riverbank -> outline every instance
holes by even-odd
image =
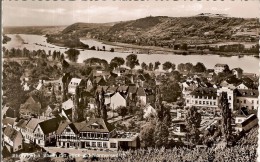
[[[169,54],[184,55],[208,55],[209,53],[213,55],[217,55],[229,57],[234,56],[258,56],[258,54],[254,53],[239,53],[239,54],[236,52],[220,52],[204,50],[198,50],[194,49],[188,50],[176,50],[168,48],[163,47],[149,46],[142,46],[131,44],[117,42],[101,41],[106,45],[111,45],[113,46],[124,47],[120,49],[115,49],[115,51],[119,52],[123,52],[120,50],[133,49],[141,50],[143,51],[138,53],[149,54],[160,54],[164,53],[165,55],[165,52]],[[102,40],[98,40],[96,41],[100,41]],[[142,53],[145,52],[146,50],[146,53]],[[125,48],[127,49],[124,49]]]

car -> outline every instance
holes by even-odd
[[[83,159],[88,159],[89,158],[89,154],[84,154],[83,157]]]

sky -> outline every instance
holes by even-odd
[[[164,1],[149,0],[143,1],[127,0],[115,0],[83,1],[79,0],[73,1],[49,0],[37,1],[39,0],[31,1],[23,1],[2,1],[3,5],[2,16],[3,14],[3,26],[48,26],[69,25],[78,22],[98,23],[113,22],[132,20],[149,16],[165,16],[176,17],[193,16],[202,13],[213,13],[226,14],[231,17],[255,18],[260,16],[260,1],[256,0],[242,1],[238,0],[232,1],[219,1],[199,1],[195,0],[185,1],[164,0]]]

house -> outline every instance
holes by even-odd
[[[43,121],[43,119],[33,118],[31,118],[28,123],[27,123],[25,127],[24,138],[26,143],[33,142],[35,142],[34,133],[34,131],[36,127],[38,124],[39,123]]]
[[[217,74],[221,72],[223,72],[227,70],[229,70],[229,66],[226,64],[216,64],[214,67],[214,72]]]
[[[58,128],[56,132],[56,140],[57,138],[56,146],[59,147],[63,147],[68,148],[73,147],[77,147],[78,143],[78,136],[79,132],[78,130],[83,126],[79,123],[74,123],[64,122],[64,121],[60,123]]]
[[[192,81],[188,82],[190,81],[186,81],[182,83],[181,84],[182,90],[182,94],[184,97],[190,95],[190,93],[196,89],[197,87],[198,89],[198,83],[196,81]]]
[[[83,83],[82,79],[76,78],[72,78],[70,82],[69,81],[68,89],[68,93],[73,94],[75,94],[76,88],[77,86],[81,86]]]
[[[235,99],[237,109],[244,107],[248,109],[249,110],[257,110],[259,105],[259,102],[258,97],[259,93],[258,90],[252,90],[240,89],[236,89],[236,101]]]
[[[30,115],[34,114],[37,115],[35,114],[40,115],[41,113],[41,103],[40,101],[36,96],[32,95],[26,100],[27,101],[23,104],[21,104],[20,109],[20,114],[23,115]]]
[[[249,89],[249,85],[245,83],[242,83],[240,84],[235,88],[240,89]]]
[[[149,104],[148,104],[144,106],[143,109],[144,114],[143,117],[144,119],[149,117],[152,116],[157,116],[157,111]]]
[[[199,107],[214,108],[216,109],[218,106],[217,93],[217,89],[213,88],[209,88],[199,87],[200,88],[196,88],[194,91],[193,90],[189,96],[187,96],[185,100],[186,106],[195,106]]]
[[[26,129],[25,131],[26,126],[29,121],[29,119],[21,119],[15,124],[14,124],[13,128],[16,130],[21,132],[23,137],[25,137],[26,133],[25,135],[26,131]]]
[[[110,102],[109,106],[110,104],[111,109],[115,110],[116,109],[120,106],[127,106],[126,101],[126,99],[118,92],[115,93],[115,94],[111,96]]]
[[[30,91],[31,90],[31,86],[26,82],[21,86],[23,86],[23,90],[26,91]]]
[[[40,91],[41,90],[43,89],[44,81],[43,80],[39,80],[39,82],[36,88],[36,90]]]
[[[146,105],[147,104],[147,100],[146,93],[143,87],[139,87],[137,90],[136,95],[138,103],[139,101],[141,105]]]
[[[56,136],[55,133],[57,130],[61,121],[60,118],[52,118],[38,123],[35,128],[33,132],[35,143],[42,147],[46,146],[51,143],[56,141],[55,140]]]
[[[241,79],[242,78],[243,70],[240,68],[235,68],[233,69],[232,70],[232,74],[236,76],[236,78]]]
[[[240,123],[236,124],[235,130],[239,131],[239,132],[243,131],[246,132],[253,128],[254,127],[258,124],[258,119],[256,115],[254,114],[252,114],[249,116],[244,120]]]
[[[231,81],[225,80],[221,82],[220,85],[222,87],[227,87],[231,89],[236,89],[236,84],[232,83],[229,82]]]
[[[23,138],[21,132],[20,132],[16,130],[10,126],[8,126],[4,129],[3,133],[3,137],[4,145],[6,146],[10,153],[13,153],[19,151],[23,149]]]

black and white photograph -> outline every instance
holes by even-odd
[[[58,0],[48,1],[20,0],[16,1],[2,0],[2,42],[1,57],[2,61],[1,86],[1,129],[2,133],[1,148],[2,162],[88,162],[92,161],[109,162],[253,162],[260,161],[257,150],[258,146],[259,69],[259,39],[260,33],[259,14],[260,1],[254,0],[197,1],[151,0],[144,1],[124,0],[76,0],[68,1]]]

